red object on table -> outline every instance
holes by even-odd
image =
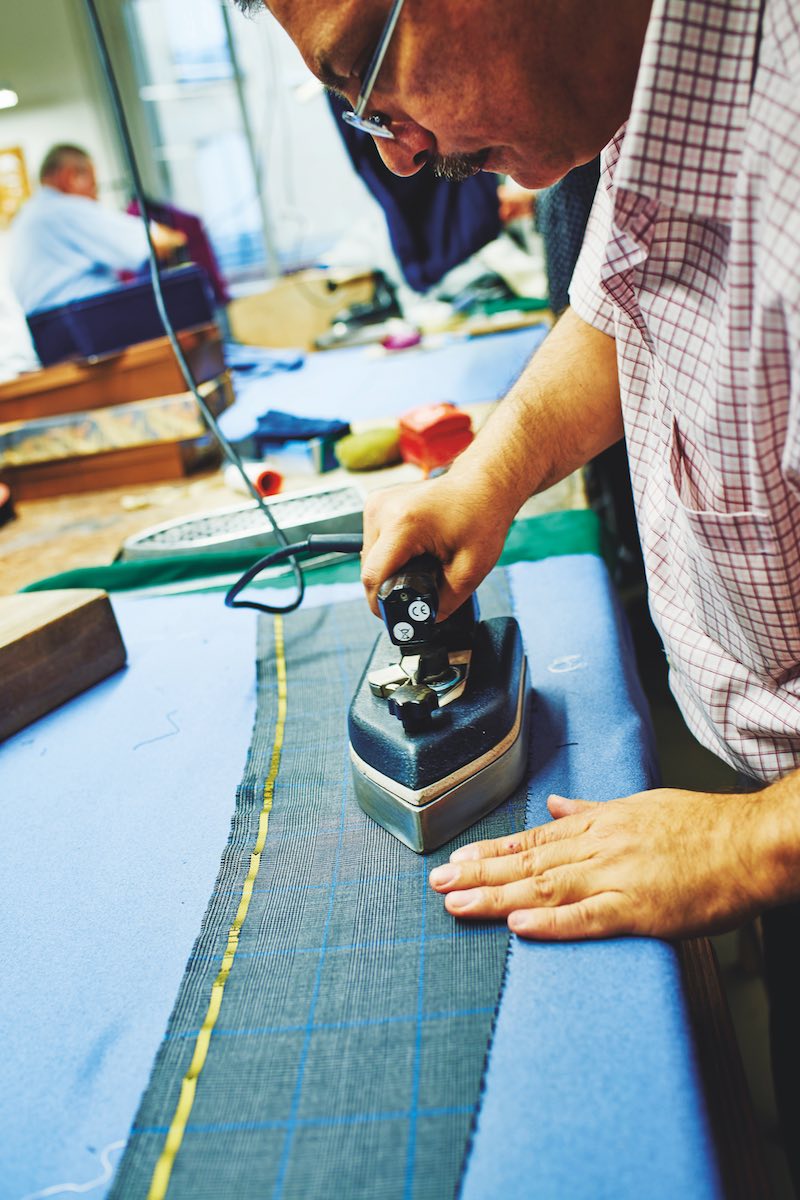
[[[13,501],[10,489],[5,483],[0,482],[0,527],[15,516]]]
[[[399,441],[401,456],[405,461],[417,464],[427,473],[436,468],[447,465],[473,440],[471,418],[449,401],[408,410],[399,420],[400,437]]]
[[[277,494],[281,489],[283,485],[283,476],[278,472],[270,468],[265,468],[262,472],[255,477],[254,482],[259,493],[263,498]]]

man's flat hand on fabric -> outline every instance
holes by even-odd
[[[547,805],[555,821],[516,835],[463,847],[452,854],[450,863],[431,871],[431,887],[446,895],[446,908],[452,915],[467,918],[507,918],[510,929],[521,936],[546,940],[565,940],[627,935],[682,937],[732,928],[759,910],[781,900],[787,883],[769,869],[769,805],[764,806],[764,796],[694,793],[671,789],[660,789],[600,804],[551,796]]]

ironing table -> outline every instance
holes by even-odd
[[[472,947],[507,937],[498,925],[478,931],[451,921],[425,883],[426,871],[449,852],[422,861],[374,824],[355,806],[346,761],[346,712],[357,666],[346,658],[351,636],[372,637],[374,623],[355,585],[311,587],[302,613],[284,618],[288,706],[280,764],[264,756],[276,826],[267,829],[259,878],[281,892],[284,930],[287,949],[261,957],[260,987],[239,987],[249,968],[247,935],[273,936],[244,922],[203,1069],[166,1193],[171,1196],[440,1197],[457,1192],[467,1200],[584,1197],[588,1200],[756,1195],[745,1171],[732,1183],[693,1028],[698,1001],[675,946],[639,939],[541,946],[512,939],[489,1013],[466,1019],[450,1068],[427,1059],[451,1013],[423,1011],[425,990],[437,986],[435,943],[453,940],[464,975],[476,964]],[[175,1110],[185,1065],[168,1073],[182,1036],[198,1037],[188,1010],[205,1011],[211,990],[192,996],[187,964],[198,961],[223,907],[226,855],[236,843],[237,784],[255,769],[256,635],[254,614],[225,610],[219,593],[158,597],[119,596],[112,601],[130,657],[127,668],[0,746],[2,845],[0,948],[5,975],[0,1000],[0,1198],[144,1196],[169,1125],[151,1116],[161,1102]],[[529,771],[518,819],[540,823],[550,791],[602,800],[651,785],[655,776],[650,730],[627,632],[600,558],[584,553],[511,566],[505,582],[526,643],[535,698]],[[396,1094],[369,1098],[369,1080],[382,1066],[376,1057],[357,1094],[311,1096],[314,1037],[342,1035],[321,1019],[320,971],[335,958],[336,905],[314,907],[328,866],[279,870],[292,850],[279,824],[286,795],[296,796],[298,831],[320,761],[320,746],[303,740],[310,705],[292,708],[295,666],[319,678],[317,706],[331,716],[324,737],[339,772],[335,803],[343,829],[355,830],[376,864],[384,853],[397,880],[409,879],[421,904],[422,930],[393,927],[395,941],[409,943],[420,964],[407,1014],[398,999],[407,982],[391,975],[381,981],[387,1010],[360,1013],[333,1048],[328,1078],[347,1080],[349,1060],[376,1030],[410,1027],[409,1058],[384,1075]],[[317,970],[317,990],[294,992],[293,1020],[310,1055],[286,1072],[274,1031],[259,1026],[258,1003],[289,988],[301,956]],[[402,921],[402,913],[382,913],[380,895],[339,865],[339,896],[354,882],[363,898],[350,920]],[[455,1113],[436,1100],[464,1060],[474,1065],[476,1096]],[[272,715],[276,631],[261,617],[258,686]],[[382,947],[371,941],[342,989],[355,1012],[365,972]],[[252,1041],[231,1036],[234,1011],[269,1051],[255,1072]],[[732,1104],[727,1115],[730,1139],[743,1144],[749,1131]],[[216,1086],[214,1120],[199,1115]],[[347,1162],[337,1160],[337,1146],[353,1135]],[[293,638],[291,621],[303,618],[303,638]]]
[[[0,1200],[58,1197],[325,1198],[604,1200],[766,1195],[750,1122],[706,942],[679,948],[644,939],[545,947],[510,938],[503,923],[455,923],[425,880],[453,846],[421,859],[368,819],[355,803],[347,755],[346,710],[377,629],[355,582],[331,583],[311,585],[302,609],[279,622],[223,607],[221,594],[114,595],[113,604],[128,652],[128,667],[0,746],[0,949],[5,975],[0,997]],[[476,832],[483,837],[545,820],[549,792],[603,800],[653,785],[657,775],[649,723],[628,635],[602,562],[594,513],[551,513],[513,526],[500,571],[481,591],[482,609],[514,612],[521,624],[535,698],[526,784]],[[385,358],[363,350],[311,356],[303,368],[246,381],[225,418],[227,435],[244,444],[266,408],[355,418],[449,397],[473,404],[500,396],[543,336],[532,330]],[[131,587],[138,564],[124,563],[43,581],[43,586]],[[162,586],[180,566],[165,559]]]

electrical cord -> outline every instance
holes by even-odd
[[[223,433],[214,415],[200,393],[169,316],[164,299],[160,271],[148,221],[145,194],[116,78],[101,23],[94,0],[84,0],[97,49],[103,74],[110,96],[112,109],[146,235],[150,276],[158,314],[185,382],[222,451],[241,476],[247,491],[254,499],[272,527],[280,549],[255,564],[235,583],[224,598],[228,607],[247,607],[273,614],[286,614],[298,608],[304,597],[305,579],[296,555],[327,535],[313,535],[307,542],[290,545],[273,514],[246,471],[242,459]],[[289,561],[298,588],[295,597],[286,605],[278,606],[252,601],[239,601],[234,598],[266,567],[280,561]],[[352,535],[343,553],[354,553],[361,549],[361,535]],[[336,547],[327,542],[326,548],[333,551]]]
[[[252,565],[229,590],[225,597],[225,605],[232,608],[244,607],[264,611],[277,611],[255,601],[239,600],[235,597],[264,570],[283,561],[288,557],[303,554],[326,553],[353,554],[361,552],[363,542],[360,534],[312,534],[304,541],[280,547]]]

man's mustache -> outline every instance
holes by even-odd
[[[487,150],[469,154],[433,155],[429,161],[435,175],[451,182],[462,182],[476,174],[482,167],[488,155]]]

